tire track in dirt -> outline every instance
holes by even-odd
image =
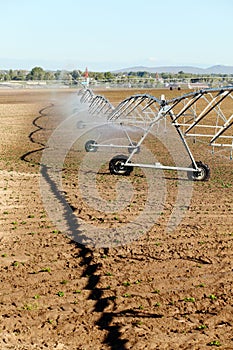
[[[99,264],[94,263],[93,251],[84,246],[82,246],[73,242],[73,244],[77,245],[81,259],[80,265],[83,269],[83,272],[80,277],[81,278],[88,276],[87,283],[84,287],[84,290],[90,291],[87,299],[96,301],[93,307],[93,312],[100,316],[96,322],[100,329],[107,331],[107,335],[104,342],[108,345],[110,349],[116,349],[116,347],[122,350],[127,349],[123,346],[127,341],[121,338],[120,326],[110,326],[111,322],[116,315],[113,313],[105,312],[105,308],[109,306],[109,298],[105,298],[104,295],[103,289],[98,286],[99,279],[98,274],[98,270]],[[39,116],[34,119],[32,123],[37,129],[31,132],[28,137],[31,142],[43,146],[40,148],[26,153],[21,156],[21,160],[28,162],[32,161],[27,159],[30,155],[44,150],[46,146],[46,143],[40,141],[40,135],[37,133],[41,131],[46,131],[46,127],[40,125],[38,122],[42,117],[49,117],[49,113],[44,112],[55,106],[52,104],[43,108],[39,112]],[[63,205],[64,210],[63,211],[64,219],[67,223],[69,228],[71,224],[72,231],[76,225],[78,231],[78,221],[70,223],[71,218],[68,211],[66,214],[67,203],[57,186],[50,177],[48,172],[45,166],[41,166],[41,175],[46,181],[57,200]],[[35,136],[39,136],[36,139]]]

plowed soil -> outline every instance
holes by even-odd
[[[174,206],[178,180],[174,174],[166,174],[167,196],[161,214],[152,228],[136,240],[124,245],[105,248],[94,248],[76,243],[60,232],[46,213],[41,197],[39,184],[41,155],[49,136],[64,118],[64,108],[59,108],[76,99],[77,92],[73,90],[9,90],[0,90],[0,215],[1,219],[0,244],[0,349],[102,350],[185,349],[201,350],[219,347],[225,350],[233,349],[233,304],[232,300],[233,282],[233,201],[233,164],[228,155],[219,150],[214,155],[205,143],[190,144],[195,158],[208,164],[211,169],[210,181],[203,182],[193,182],[191,202],[184,212],[182,220],[174,230],[167,232],[166,226]],[[135,187],[133,205],[122,213],[107,216],[103,216],[83,202],[77,184],[77,170],[71,161],[72,153],[63,171],[63,187],[68,202],[77,216],[99,226],[119,227],[127,221],[127,215],[132,219],[140,210],[143,200],[144,176],[139,169],[132,172],[129,179]],[[109,174],[108,168],[104,168],[98,179],[99,189],[105,199],[115,197],[116,176]],[[106,97],[115,105],[124,98],[138,91],[106,89],[98,92]],[[154,91],[148,92],[158,97],[163,93],[170,98],[184,91]]]

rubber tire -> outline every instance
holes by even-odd
[[[90,140],[85,143],[85,148],[86,152],[96,152],[98,148],[96,145],[95,147],[96,141],[92,140]]]
[[[123,163],[123,164],[127,161],[128,157],[124,155],[120,155],[113,157],[109,163],[109,167],[110,173],[114,175],[129,176],[132,171],[133,171],[133,167],[129,166],[125,166],[121,164]]]
[[[129,144],[129,146],[128,151],[130,155],[132,153],[134,149],[133,149],[129,147],[136,146],[137,146],[137,142],[132,142],[132,144]],[[133,154],[137,154],[140,153],[140,147],[137,147],[137,149],[135,153]]]
[[[196,162],[196,164],[198,168],[200,171],[198,172],[187,172],[188,179],[192,181],[208,181],[210,177],[210,169],[208,165],[207,164],[203,164],[200,160],[199,162]],[[193,169],[193,166],[192,167]]]

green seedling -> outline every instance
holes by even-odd
[[[135,321],[137,322],[133,322],[134,327],[135,326],[139,326],[143,324],[143,322],[141,321]]]
[[[126,293],[122,295],[124,296],[123,297],[127,298],[132,296],[130,295],[132,294]]]
[[[183,301],[188,302],[195,302],[195,298],[193,297],[187,297],[183,299],[185,300]]]
[[[34,218],[36,216],[34,214],[30,214],[29,213],[28,218]]]
[[[111,286],[109,285],[105,287],[106,290],[110,290],[111,288]]]
[[[39,297],[41,296],[37,294],[32,298],[37,299],[41,298]]]
[[[32,304],[26,304],[23,306],[23,310],[28,310],[29,311],[34,310],[38,308],[38,304],[36,303]]]
[[[135,284],[137,284],[141,283],[141,280],[137,280],[136,279]]]
[[[51,271],[50,267],[48,267],[41,269],[40,272],[51,272]]]
[[[197,287],[201,287],[201,288],[205,287],[205,284],[203,283],[199,283],[201,284],[197,285]]]
[[[155,307],[159,307],[161,304],[158,302],[157,301],[154,305]]]
[[[208,296],[210,297],[209,298],[212,300],[216,300],[217,298],[218,297],[213,294],[212,294]]]
[[[73,292],[76,294],[80,294],[82,291],[78,289]]]
[[[111,272],[107,272],[106,275],[107,276],[113,276]]]
[[[124,284],[122,285],[126,286],[130,286],[130,282],[127,281],[122,283]]]
[[[58,234],[60,231],[56,229],[55,229],[51,232],[54,234]]]
[[[201,330],[204,329],[208,328],[208,326],[204,324],[202,324],[198,326],[197,329]]]
[[[64,285],[68,283],[68,280],[63,280],[59,283],[62,284]]]
[[[222,182],[222,188],[228,188],[232,187],[232,184],[230,183],[226,183]]]
[[[221,343],[217,340],[215,340],[210,342],[206,345],[211,346],[217,346],[217,347],[221,346]]]
[[[63,291],[59,291],[58,293],[57,291],[57,295],[60,297],[63,297],[64,296],[64,292]]]
[[[160,290],[159,289],[156,289],[151,293],[158,294],[160,293]]]

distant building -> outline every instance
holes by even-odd
[[[84,84],[87,88],[89,85],[89,74],[87,66],[84,73],[85,82],[84,80],[82,83],[83,86]]]

